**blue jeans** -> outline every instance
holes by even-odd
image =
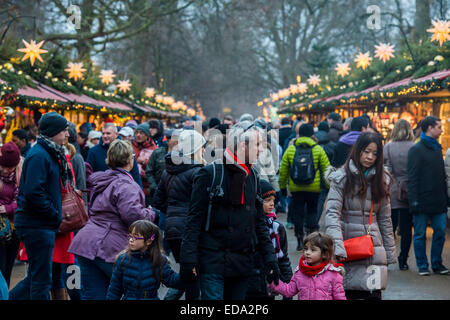
[[[418,214],[413,216],[414,230],[413,243],[417,266],[420,271],[428,270],[428,261],[426,253],[426,231],[428,219],[431,219],[431,225],[433,232],[431,250],[431,265],[432,269],[438,269],[442,264],[442,252],[445,241],[445,233],[447,216],[445,212],[440,214],[429,215],[423,214]]]
[[[81,270],[81,291],[80,289],[81,300],[106,300],[106,296],[112,275],[113,267],[114,263],[108,263],[102,259],[98,258],[91,260],[81,256],[75,255]]]
[[[245,300],[249,280],[248,277],[237,277],[227,278],[222,275],[218,274],[200,274],[199,278],[200,284],[201,296],[201,300]]]
[[[55,232],[47,229],[40,229],[18,228],[16,231],[19,237],[23,242],[28,256],[28,268],[26,277],[11,290],[9,300],[50,300],[49,292],[52,286],[52,263],[53,251],[55,243]]]

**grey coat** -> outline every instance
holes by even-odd
[[[408,199],[402,201],[398,199],[398,189],[400,183],[407,183],[408,179],[408,170],[407,166],[408,160],[408,152],[410,148],[414,145],[414,141],[396,141],[387,143],[384,147],[384,153],[383,151],[385,167],[393,177],[394,179],[390,189],[391,195],[391,208],[393,209],[408,208]]]
[[[374,246],[374,254],[371,258],[343,263],[346,273],[344,277],[344,290],[360,290],[367,291],[385,289],[387,285],[387,265],[397,263],[396,252],[392,224],[389,197],[378,203],[374,203],[370,233]],[[325,210],[326,214],[325,222],[326,226],[326,233],[333,237],[335,244],[335,256],[347,257],[343,241],[349,239],[365,235],[368,229],[371,204],[371,186],[368,187],[366,200],[344,195],[344,187],[347,176],[343,167],[338,169],[332,168],[325,177],[331,182]],[[358,173],[356,166],[350,160],[350,171],[354,174]],[[375,168],[371,168],[367,176],[368,180],[372,179],[375,173]],[[364,218],[362,214],[362,208],[364,212]],[[356,184],[355,189],[359,188]]]

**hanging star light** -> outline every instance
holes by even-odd
[[[302,94],[306,93],[308,88],[306,83],[300,83],[297,85],[298,91],[298,92]]]
[[[376,44],[375,47],[376,49],[375,54],[376,52],[375,57],[380,58],[378,59],[383,60],[384,63],[389,60],[389,59],[394,57],[393,52],[395,51],[394,49],[394,45],[390,45],[390,43],[387,44],[381,43],[377,46]]]
[[[155,94],[155,89],[153,88],[146,88],[145,92],[145,96],[149,98],[153,97]]]
[[[33,67],[36,57],[39,61],[43,62],[43,60],[40,54],[49,52],[47,50],[41,49],[42,44],[43,45],[44,41],[41,41],[41,42],[37,44],[32,39],[29,44],[24,40],[22,39],[23,43],[24,43],[26,48],[18,49],[19,52],[23,52],[26,55],[22,58],[22,62],[23,61],[29,58],[31,64]]]
[[[112,70],[101,70],[100,78],[101,78],[102,83],[109,85],[109,84],[113,82],[113,77],[114,79],[115,75]]]
[[[83,68],[83,64],[82,62],[78,63],[75,63],[69,62],[68,66],[69,67],[64,70],[68,72],[69,72],[69,78],[74,80],[77,81],[77,80],[82,78],[83,72],[85,72],[87,70]]]
[[[438,18],[437,21],[432,21],[434,28],[427,29],[427,32],[433,33],[433,35],[431,41],[438,41],[441,47],[445,41],[450,40],[450,21],[440,21]]]
[[[364,71],[370,64],[372,59],[372,57],[370,57],[370,53],[368,52],[364,53],[364,54],[360,52],[356,58],[355,59],[356,64],[357,62],[357,67],[361,67]]]
[[[130,80],[121,80],[118,82],[120,83],[115,86],[120,89],[119,90],[119,91],[125,93],[130,90],[131,84],[129,81]]]
[[[349,63],[338,63],[335,69],[336,70],[338,75],[342,77],[348,75],[350,70]]]
[[[318,86],[320,83],[320,79],[319,75],[310,75],[310,76],[307,81],[308,81],[308,83],[314,87]]]

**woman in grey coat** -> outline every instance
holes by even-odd
[[[347,299],[381,299],[381,291],[387,287],[387,265],[396,263],[395,243],[393,234],[390,205],[389,192],[390,175],[383,169],[383,151],[381,137],[375,133],[362,133],[353,147],[349,158],[343,167],[337,169],[333,168],[326,176],[331,185],[326,204],[326,233],[333,237],[335,244],[335,254],[338,261],[344,262],[346,273],[344,277],[344,287]],[[374,250],[373,256],[365,259],[346,262],[347,253],[344,247],[344,240],[362,236],[368,233],[371,205],[373,201],[373,207],[372,220],[370,226],[370,234],[373,240]]]
[[[407,194],[408,170],[407,166],[408,162],[408,151],[414,144],[414,135],[408,121],[401,119],[396,122],[391,135],[391,141],[384,146],[384,159],[385,167],[393,177],[393,182],[391,185],[391,215],[394,233],[397,226],[399,226],[399,233],[401,237],[400,253],[398,257],[399,266],[400,270],[408,270],[407,260],[412,240],[412,232],[413,218],[409,210]]]

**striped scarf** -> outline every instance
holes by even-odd
[[[268,221],[270,238],[274,247],[275,251],[275,253],[278,259],[283,257],[285,255],[284,254],[281,248],[278,229],[279,227],[279,223],[275,221],[277,217],[275,213],[268,213],[270,214],[266,214],[267,220]]]

